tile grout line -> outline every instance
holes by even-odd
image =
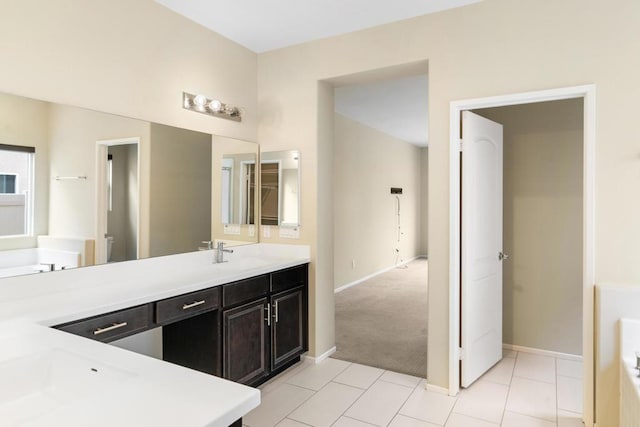
[[[333,376],[331,380],[325,384],[318,390],[314,390],[299,386],[294,384],[286,383],[291,386],[297,387],[314,392],[310,396],[286,414],[284,418],[280,419],[275,425],[279,424],[285,419],[286,419],[301,406],[317,394],[321,390],[326,387],[329,383],[333,382],[332,380],[346,370],[351,364],[350,362],[346,367],[334,376]],[[297,422],[299,421],[292,419]],[[297,373],[294,377],[298,375]]]
[[[285,419],[286,419],[296,410],[314,396],[315,396],[316,392],[315,392],[312,394],[306,399],[298,405],[292,410],[285,415],[282,419],[278,420],[274,426],[276,426],[280,423]],[[293,420],[297,422],[299,422],[299,421],[292,419]],[[309,389],[304,389],[307,390]]]
[[[369,424],[369,423],[363,420],[360,420],[356,418],[345,415],[362,397],[377,381],[381,381],[390,384],[407,388],[412,388],[410,387],[384,381],[377,379],[373,384],[363,391],[363,393],[347,408],[346,408],[338,418],[338,421],[342,417],[346,417],[357,421]],[[421,384],[419,382],[412,390],[407,398],[403,402],[398,410],[392,418],[390,422],[398,415],[399,411],[410,397],[418,386]],[[332,425],[335,424],[336,420]],[[383,372],[387,372],[386,370]]]
[[[381,374],[377,377],[376,378],[371,385],[364,389],[360,387],[338,381],[336,381],[336,378],[341,374],[339,374],[330,381],[334,383],[352,387],[367,391],[374,383],[378,381],[383,381],[379,378],[386,372],[388,371],[384,370],[383,370]],[[366,365],[361,365],[364,366],[368,366]]]
[[[507,398],[505,402],[505,407],[503,411],[500,423],[500,427],[504,422],[504,418],[507,411],[508,410],[506,410],[509,399],[509,397],[511,393],[512,384],[515,372],[516,365],[518,361],[518,358],[519,352],[515,351],[515,359],[511,375],[508,386]]]
[[[448,414],[444,423],[443,426],[446,426],[451,416],[451,415],[454,411],[454,409],[458,401],[458,400],[460,393],[460,389],[455,397],[454,395],[454,403],[451,408],[451,409]]]
[[[415,390],[418,386],[419,388],[421,381],[422,383],[422,378],[420,381],[416,386],[411,386],[403,384],[399,384],[391,381],[379,378],[375,381],[380,381],[389,384],[397,385],[402,386],[408,388],[412,388]]]
[[[332,381],[341,374],[354,363],[348,362],[347,366],[335,375],[325,384],[318,390],[313,390],[298,386],[298,387],[314,392],[310,396],[289,412],[287,414],[285,417],[277,422],[276,425],[283,421],[283,420],[287,418],[301,406],[313,397],[324,388],[331,383],[339,384],[342,385],[346,385]],[[296,419],[290,418],[298,423],[300,421],[294,420]],[[357,387],[352,387],[360,390],[362,390]],[[364,392],[357,398],[359,399]],[[294,386],[294,384],[288,384]]]
[[[284,419],[278,422],[278,424],[285,420],[289,420],[294,422],[297,423],[305,425],[305,426],[314,427],[313,425],[309,424],[296,420],[286,417]]]
[[[401,414],[400,411],[407,401],[411,398],[411,394],[413,394],[418,388],[422,382],[421,380],[415,388],[414,386],[413,390],[409,396],[400,407],[396,413],[396,418],[399,414],[400,415],[404,417],[410,418],[413,420],[419,421],[425,423],[434,424],[428,421],[422,420],[419,418],[413,417],[410,415]],[[392,423],[395,417],[394,416],[391,420]],[[451,411],[453,411],[453,407],[451,407]],[[456,401],[458,399],[457,395],[456,397]],[[425,389],[425,391],[430,391],[426,389]],[[395,384],[398,385],[402,385],[400,384]],[[426,388],[426,384],[425,382],[425,386]],[[394,383],[389,383],[392,384]],[[391,424],[390,422],[389,425]]]
[[[385,426],[389,426],[398,415],[402,415],[404,414],[400,414],[400,411],[415,392],[420,385],[421,381],[413,388],[413,389],[399,407],[394,416],[392,416],[391,420]],[[427,390],[425,389],[425,391],[429,391]],[[423,421],[425,420],[421,420],[419,421]],[[406,387],[409,388],[411,387]]]
[[[514,361],[512,371],[509,380],[507,394],[502,412],[502,413],[499,424],[501,426],[503,423],[507,405],[511,391],[511,384],[513,379],[513,375],[515,371],[515,366],[517,362],[517,351],[516,353],[516,357]]]

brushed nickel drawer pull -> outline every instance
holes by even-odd
[[[192,303],[188,304],[184,304],[182,307],[183,310],[185,310],[201,305],[205,303],[205,300],[199,300],[201,301],[196,301]]]
[[[97,328],[93,333],[94,335],[98,335],[121,328],[127,326],[128,322],[122,322],[120,323],[115,323],[108,327],[101,328]]]

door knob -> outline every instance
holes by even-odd
[[[500,261],[507,260],[509,257],[509,255],[505,253],[501,252],[499,252],[498,257]]]

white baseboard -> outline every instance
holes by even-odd
[[[310,361],[316,364],[320,363],[329,357],[336,352],[336,347],[334,346],[324,353],[319,356],[315,357],[304,355],[303,357],[306,361]]]
[[[422,258],[427,258],[427,255],[419,255],[407,260],[406,260],[401,263],[396,264],[373,273],[357,280],[341,286],[335,289],[333,293],[338,293],[361,283],[379,275],[385,273],[394,269],[400,266],[405,265],[417,259]]]
[[[426,390],[434,392],[445,395],[449,395],[449,391],[447,388],[439,387],[441,386],[436,386],[432,384],[426,383],[425,388],[427,389]]]
[[[554,357],[568,360],[581,362],[583,361],[583,357],[579,355],[558,352],[527,347],[523,346],[508,344],[503,344],[503,349],[515,351],[546,356]]]

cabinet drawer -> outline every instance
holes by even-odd
[[[73,334],[105,342],[113,341],[149,329],[151,317],[151,304],[143,305],[120,311],[94,317],[76,322],[58,326],[56,328]]]
[[[211,288],[206,290],[191,293],[174,297],[156,302],[155,320],[157,324],[162,324],[190,317],[219,307],[219,288]]]
[[[273,273],[272,272],[271,287],[271,292],[278,292],[282,291],[306,284],[308,279],[308,264],[295,267]]]
[[[266,275],[261,276],[244,280],[223,286],[223,306],[227,307],[248,301],[255,300],[267,295],[269,290],[269,276]]]

